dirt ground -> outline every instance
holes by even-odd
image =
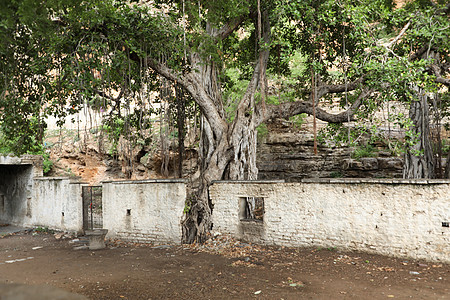
[[[91,299],[316,299],[450,299],[450,265],[439,263],[390,258],[376,255],[342,252],[337,249],[305,249],[255,246],[220,236],[203,246],[166,246],[140,245],[110,240],[107,249],[94,251],[88,250],[74,250],[73,238],[56,239],[54,234],[23,232],[0,238],[0,283],[24,283],[34,285],[46,284],[84,295]]]

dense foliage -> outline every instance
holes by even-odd
[[[2,133],[9,138],[12,152],[23,153],[41,144],[46,115],[55,115],[62,118],[78,110],[87,103],[116,108],[108,123],[114,123],[114,112],[121,119],[119,106],[132,100],[138,101],[149,95],[142,95],[142,90],[151,91],[159,88],[155,74],[146,64],[146,57],[157,58],[173,69],[182,71],[191,67],[184,61],[186,51],[197,52],[215,62],[219,68],[225,93],[224,101],[231,107],[237,103],[229,94],[244,82],[240,95],[245,89],[245,81],[251,78],[257,40],[254,20],[256,3],[239,1],[156,1],[153,7],[139,3],[135,6],[121,1],[47,1],[42,3],[30,0],[14,1],[3,0],[1,12],[1,83]],[[291,86],[281,86],[280,94],[271,102],[278,103],[277,98],[292,101],[308,98],[311,92],[311,68],[319,79],[319,85],[351,83],[364,76],[364,85],[378,92],[376,100],[365,103],[358,116],[367,118],[382,101],[399,100],[409,103],[414,97],[408,84],[414,82],[425,87],[426,92],[442,91],[441,86],[433,72],[423,72],[431,63],[424,59],[409,59],[412,55],[425,46],[440,53],[439,63],[445,66],[448,62],[448,13],[436,13],[444,3],[413,1],[396,10],[393,1],[285,1],[262,3],[262,9],[270,11],[272,34],[269,70],[282,83],[289,82]],[[229,21],[243,16],[247,17],[240,24],[241,31],[235,30],[224,40],[213,39],[205,26],[218,29]],[[288,67],[295,53],[301,53],[305,59],[301,72]],[[358,96],[357,92],[347,94],[346,101],[340,100],[344,106],[354,102]],[[394,44],[389,43],[406,24],[410,27]],[[407,118],[397,118],[404,126],[408,126]],[[329,100],[337,95],[329,93],[322,100]],[[233,69],[239,80],[230,78]],[[444,95],[439,99],[447,100],[448,96]],[[352,85],[348,90],[356,90]]]

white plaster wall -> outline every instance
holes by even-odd
[[[184,180],[148,180],[142,181],[103,182],[103,227],[109,231],[107,237],[113,237],[128,240],[143,242],[170,243],[180,243],[182,231],[181,224],[186,197],[186,188]],[[127,210],[130,210],[130,215],[127,215]]]
[[[450,262],[450,228],[442,226],[442,222],[450,222],[450,183],[419,184],[426,182],[405,183],[405,181],[390,182],[353,180],[347,183],[343,180],[333,183],[285,183],[215,182],[210,189],[210,196],[214,205],[213,218],[214,230],[259,243],[292,246],[307,246],[336,247],[351,250],[367,251],[386,255],[417,258],[438,261]],[[265,212],[263,221],[249,229],[245,222],[240,221],[238,216],[239,210],[238,205],[239,197],[256,196],[265,198]],[[256,237],[254,227],[259,225]]]
[[[39,178],[34,180],[34,196],[32,200],[31,217],[26,226],[45,226],[52,229],[75,232],[82,232],[82,207],[81,188],[82,184],[76,183],[71,183],[69,178]]]

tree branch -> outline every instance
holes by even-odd
[[[411,20],[409,20],[406,25],[405,25],[397,36],[387,45],[385,47],[390,49],[405,33],[408,28],[411,24]]]
[[[123,85],[120,91],[118,96],[117,97],[113,97],[109,95],[107,95],[104,91],[98,90],[94,90],[95,93],[101,97],[102,97],[106,99],[111,100],[116,102],[120,100],[120,98],[122,98],[124,94],[124,90]]]
[[[148,66],[156,72],[162,76],[172,81],[181,84],[179,85],[185,86],[185,82],[182,78],[182,74],[181,73],[177,73],[172,70],[163,64],[159,62],[154,59],[147,57],[144,60],[144,65]]]
[[[409,56],[408,60],[411,61],[412,61],[422,56],[424,52],[425,53],[428,49],[428,44],[427,46],[423,46],[420,48],[415,52]]]
[[[287,119],[290,117],[303,113],[307,114],[312,115],[313,111],[313,107],[311,102],[301,101],[295,102],[288,102],[277,105],[269,105],[264,116],[259,120],[258,125],[271,119],[276,118],[282,118]],[[355,121],[354,115],[362,104],[363,99],[373,92],[373,89],[369,89],[365,88],[361,93],[352,105],[345,111],[337,114],[333,114],[326,111],[322,108],[316,107],[316,118],[331,123],[342,123],[350,121]]]
[[[221,27],[213,36],[213,37],[217,37],[223,40],[224,39],[226,38],[239,27],[242,22],[247,19],[250,15],[242,15],[231,20],[226,24]]]
[[[151,58],[147,57],[144,60],[144,64],[149,67],[162,76],[173,82],[178,83],[186,89],[197,103],[208,121],[215,135],[220,139],[226,126],[226,123],[220,115],[216,108],[214,100],[206,92],[202,87],[201,81],[198,77],[198,75],[194,70],[184,76],[181,72],[176,72],[165,65]]]
[[[181,85],[188,91],[199,106],[210,125],[216,137],[220,138],[224,131],[226,124],[218,112],[215,106],[214,101],[205,91],[202,87],[201,81],[198,77],[197,73],[193,71],[185,75],[183,75],[174,71],[163,64],[151,58],[146,58],[145,63],[156,72],[162,76]]]
[[[245,93],[238,106],[237,110],[237,114],[244,113],[242,112],[246,111],[250,103],[250,101],[254,95],[258,86],[261,77],[261,73],[266,71],[267,64],[269,56],[269,50],[267,49],[260,53],[260,57],[255,63],[255,67],[254,72],[250,81],[248,85]],[[263,39],[266,44],[269,44],[270,40],[270,25],[269,20],[266,13],[266,17],[264,19],[264,29],[265,27]]]
[[[449,87],[450,87],[450,79],[449,79],[442,77],[437,77],[435,81],[439,83],[441,83]]]
[[[441,71],[438,65],[434,64],[433,63],[430,67],[431,71],[433,72],[436,77],[435,81],[438,83],[444,84],[445,85],[449,87],[450,87],[450,79],[448,79],[444,77],[442,77],[441,72]]]
[[[346,88],[346,84],[328,85],[320,85],[318,88],[317,98],[319,99],[325,95],[329,93],[342,93],[342,92],[355,90],[363,81],[364,79],[364,75],[352,82],[348,83]]]
[[[188,91],[199,106],[203,114],[211,126],[216,138],[220,140],[227,125],[224,119],[221,117],[213,99],[211,97],[205,90],[202,85],[201,80],[198,74],[193,71],[185,76],[185,80],[182,81],[181,85]]]

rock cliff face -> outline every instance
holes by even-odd
[[[304,178],[327,178],[332,177],[355,178],[402,178],[402,157],[391,157],[385,152],[377,152],[377,157],[365,157],[357,160],[351,158],[352,149],[344,147],[329,147],[318,144],[318,155],[314,154],[313,146],[314,144],[312,130],[310,126],[311,122],[305,122],[300,130],[288,122],[277,120],[272,124],[267,125],[268,131],[265,136],[261,137],[257,149],[257,164],[260,180],[284,180],[288,182],[297,182]],[[76,141],[71,138],[75,133],[60,137],[48,138],[46,143],[57,144],[61,138],[60,146],[51,148],[51,158],[54,163],[53,169],[49,176],[78,176],[85,182],[96,184],[102,181],[126,178],[127,165],[125,160],[132,161],[131,179],[168,178],[178,178],[178,156],[175,145],[167,154],[166,159],[168,174],[162,174],[163,157],[157,145],[133,151],[132,159],[119,156],[115,159],[104,151],[109,148],[105,146],[100,149],[98,141],[95,136],[83,136]],[[198,157],[196,148],[185,149],[183,164],[183,178],[187,178],[196,172]]]
[[[357,178],[401,178],[403,160],[399,157],[382,157],[388,153],[379,152],[378,157],[373,157],[361,158],[357,160],[351,158],[352,149],[348,148],[332,148],[322,145],[318,145],[318,154],[314,155],[313,144],[313,135],[306,132],[269,132],[260,142],[258,146],[257,160],[257,164],[259,171],[259,179],[264,180],[279,179],[283,179],[287,182],[297,182],[304,178],[348,177]]]

